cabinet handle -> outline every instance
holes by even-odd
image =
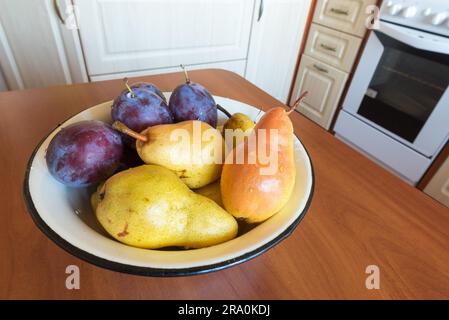
[[[331,8],[330,11],[336,14],[345,15],[349,15],[349,12],[346,10],[344,10],[336,8]]]
[[[53,3],[53,4],[56,14],[63,25],[64,23],[65,25],[65,21],[63,17],[60,9],[59,0],[54,0]]]
[[[264,9],[264,0],[260,0],[259,9],[257,21],[258,22],[260,21],[263,15]]]
[[[324,73],[328,73],[329,71],[326,69],[317,65],[318,64],[313,64],[313,67],[317,70]]]
[[[321,47],[326,50],[334,52],[336,52],[337,48],[336,47],[332,47],[323,43],[321,43],[320,46]]]

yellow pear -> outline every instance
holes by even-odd
[[[226,122],[223,127],[223,134],[226,139],[226,142],[229,146],[230,149],[235,148],[239,144],[244,141],[245,137],[249,136],[255,126],[254,121],[246,115],[242,113],[234,113]],[[228,130],[232,135],[232,146],[230,138],[228,142],[228,139],[226,136]]]
[[[100,201],[99,197],[99,193],[96,191],[91,195],[90,199],[90,203],[93,210],[96,211],[96,209],[98,206],[99,201]]]
[[[144,162],[148,164],[156,164],[167,168],[175,172],[176,174],[188,187],[193,189],[202,187],[215,181],[220,177],[224,155],[224,143],[223,138],[218,130],[204,122],[195,120],[190,120],[172,124],[165,124],[153,126],[146,129],[139,134],[132,131],[119,122],[114,122],[114,127],[119,130],[136,138],[136,148],[139,155]]]
[[[99,195],[99,190],[101,190],[104,184],[104,182],[99,184],[95,192],[91,195],[90,200],[91,206],[95,213],[97,207],[100,200]]]
[[[204,196],[212,200],[219,205],[219,206],[224,208],[222,200],[221,192],[220,187],[220,181],[217,181],[201,188],[196,189],[195,192]]]
[[[241,129],[242,131],[246,131],[254,128],[255,127],[255,123],[254,122],[250,117],[245,114],[241,113],[234,113],[226,122],[223,127],[223,129],[230,129],[234,130],[237,129]]]
[[[179,246],[191,248],[199,248],[211,246],[234,238],[238,230],[237,222],[233,217],[213,201],[192,191],[171,171],[163,167],[155,165],[142,165],[116,174],[107,180],[99,192],[99,200],[96,212],[97,219],[107,232],[113,237],[121,242],[129,245],[143,248],[154,249],[172,246]]]

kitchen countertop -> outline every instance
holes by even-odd
[[[37,143],[60,122],[83,109],[114,98],[124,88],[121,80],[0,93],[0,178],[1,182],[0,203],[0,298],[34,298],[169,299],[266,299],[353,298],[357,299],[426,298],[449,298],[449,210],[418,190],[408,185],[349,147],[321,128],[298,113],[291,114],[296,133],[307,149],[313,162],[316,180],[314,197],[308,213],[290,237],[259,257],[226,270],[191,277],[171,278],[153,278],[123,274],[96,267],[65,252],[40,232],[26,210],[22,194],[22,186],[27,161]],[[213,69],[189,72],[191,79],[206,86],[213,94],[232,98],[265,109],[282,104],[235,73]],[[163,91],[170,91],[184,80],[182,73],[133,78],[155,83]],[[75,264],[80,268],[80,290],[69,290],[65,288],[66,266]],[[380,271],[380,289],[367,290],[365,269],[370,265],[377,265]]]

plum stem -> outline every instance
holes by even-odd
[[[291,107],[289,111],[287,111],[287,114],[290,115],[299,105],[308,94],[308,91],[304,91],[298,98],[295,102]]]
[[[184,72],[185,78],[187,84],[190,84],[190,79],[188,75],[188,73],[184,65],[182,64],[180,64],[180,66]]]
[[[126,125],[119,121],[115,121],[112,126],[115,129],[127,135],[143,142],[147,142],[148,140],[148,138],[146,136],[136,132],[126,126]]]
[[[137,96],[135,94],[134,92],[131,88],[128,83],[129,81],[129,80],[126,76],[123,80],[126,87],[131,94],[132,99],[133,98]]]
[[[218,110],[225,114],[228,118],[231,118],[232,116],[225,108],[218,104],[216,104]]]

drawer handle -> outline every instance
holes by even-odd
[[[331,8],[330,11],[336,14],[343,15],[349,15],[349,12],[346,10],[344,10],[336,8]]]
[[[336,47],[332,47],[323,43],[321,43],[320,46],[321,47],[326,50],[334,52],[336,52],[337,48]]]
[[[54,0],[53,2],[53,6],[57,16],[63,25],[64,23],[65,25],[65,21],[62,15],[60,8],[59,0]]]
[[[313,67],[317,70],[324,73],[328,73],[329,71],[326,69],[317,65],[318,64],[313,64]]]
[[[264,11],[264,0],[260,0],[259,9],[257,21],[258,22],[260,21],[263,15]]]

